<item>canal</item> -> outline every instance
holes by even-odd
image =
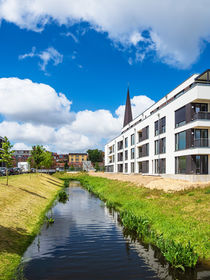
[[[166,262],[160,260],[159,253],[150,246],[145,246],[139,241],[134,240],[124,232],[123,228],[118,220],[118,215],[115,211],[108,209],[102,201],[81,187],[80,182],[72,182],[70,187],[65,190],[69,195],[69,200],[65,203],[57,203],[48,214],[48,217],[53,217],[55,222],[51,226],[46,223],[42,226],[40,233],[28,248],[23,257],[19,272],[16,279],[39,280],[64,280],[70,279],[101,280],[105,280],[154,279],[209,279],[210,273],[203,268],[185,273],[172,270]]]

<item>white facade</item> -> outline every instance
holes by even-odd
[[[210,174],[210,79],[210,71],[208,70],[200,75],[196,74],[192,76],[137,117],[122,129],[120,135],[105,145],[105,162],[106,170],[110,172],[137,173],[143,173],[151,175],[180,173],[185,174]],[[123,147],[118,147],[120,140]],[[148,127],[148,135],[147,135],[145,127]],[[181,121],[184,115],[186,120]],[[201,166],[199,171],[199,160]],[[155,134],[155,124],[157,129]],[[131,142],[134,137],[134,143]],[[208,166],[205,168],[206,162]],[[128,143],[126,147],[126,140]]]

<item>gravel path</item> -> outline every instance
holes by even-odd
[[[189,189],[192,188],[205,187],[209,185],[210,185],[210,182],[189,182],[184,180],[180,180],[167,178],[163,178],[159,176],[145,176],[138,174],[130,174],[130,175],[115,173],[91,172],[89,172],[89,175],[98,177],[102,177],[110,179],[114,179],[122,181],[126,181],[131,182],[139,186],[143,186],[152,189],[156,189],[163,190],[166,192],[171,192]]]

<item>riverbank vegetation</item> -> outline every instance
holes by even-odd
[[[45,217],[45,214],[52,204],[58,193],[63,188],[63,182],[56,178],[45,174],[24,174],[26,175],[11,176],[7,187],[6,182],[6,178],[0,176],[0,279],[11,279],[21,259],[21,257],[27,247],[39,231],[41,225]]]
[[[67,181],[74,179],[79,180],[85,188],[94,193],[107,203],[107,205],[113,207],[120,212],[121,220],[125,227],[130,230],[135,231],[144,242],[151,243],[157,246],[168,261],[174,266],[182,269],[195,266],[201,260],[208,263],[210,259],[210,246],[209,242],[210,230],[209,224],[210,224],[209,202],[210,198],[210,187],[194,189],[172,193],[168,193],[158,190],[153,190],[146,188],[137,186],[131,183],[97,177],[92,177],[84,174],[74,175],[67,174],[59,175],[55,175]]]

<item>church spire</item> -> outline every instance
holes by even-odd
[[[130,100],[129,88],[128,87],[127,94],[126,104],[125,108],[124,121],[123,127],[125,126],[133,120],[132,115],[131,105]]]

